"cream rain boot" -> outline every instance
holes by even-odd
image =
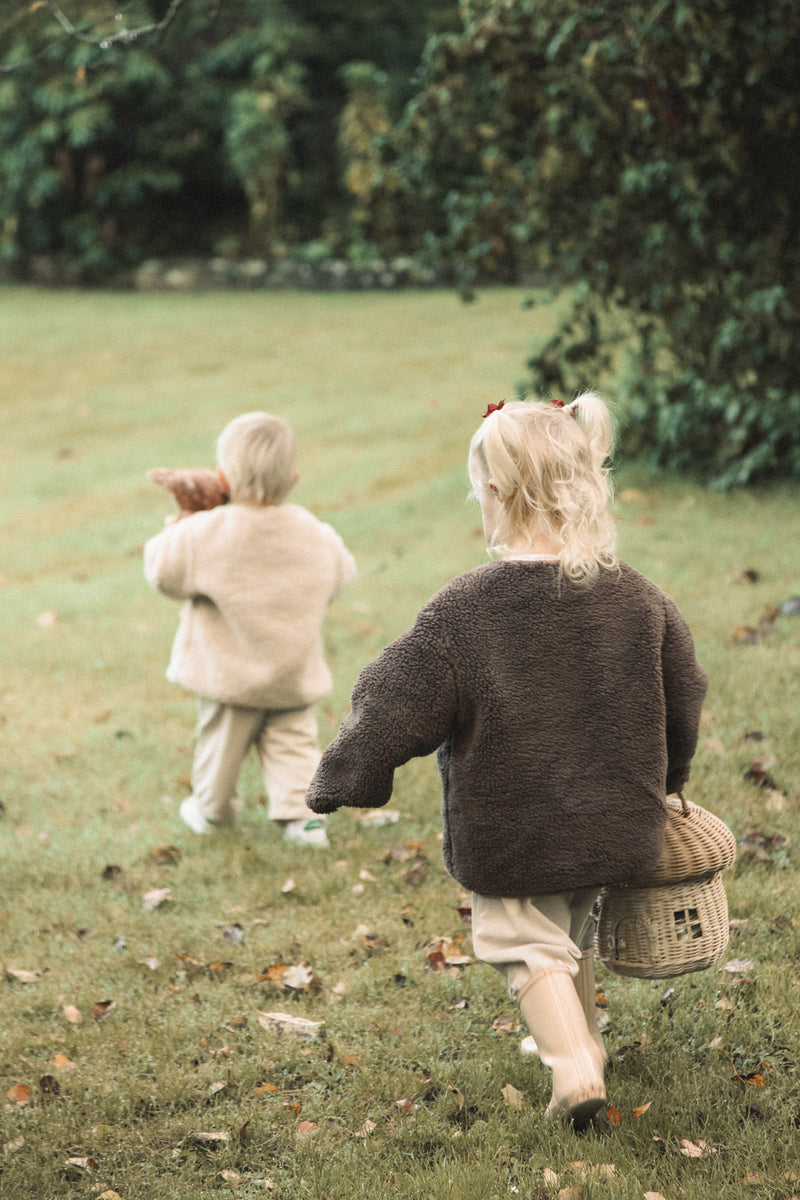
[[[568,969],[556,968],[537,975],[523,987],[517,998],[521,1012],[536,1042],[540,1059],[553,1072],[553,1093],[545,1115],[549,1120],[564,1119],[572,1122],[576,1128],[584,1128],[605,1102],[606,1094],[603,1080],[604,1052],[591,1035],[575,985]]]
[[[602,1052],[604,1065],[607,1061],[608,1056],[597,1019],[596,996],[593,948],[582,952],[578,965],[578,971],[574,983],[587,1023],[591,1036]],[[526,1036],[520,1043],[521,1054],[525,1057],[538,1056],[538,1050],[535,1040],[532,1036]]]
[[[608,1056],[597,1019],[596,994],[594,963],[594,949],[587,949],[582,952],[578,967],[578,972],[574,983],[587,1023],[590,1034],[602,1053],[604,1065],[607,1061]]]

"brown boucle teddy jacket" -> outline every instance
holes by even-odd
[[[593,587],[580,588],[559,579],[557,563],[510,561],[486,564],[455,579],[432,598],[409,629],[362,672],[352,694],[352,710],[323,757],[306,799],[311,810],[325,814],[343,805],[378,807],[390,800],[395,767],[436,750],[443,783],[444,864],[461,886],[484,895],[519,897],[613,883],[645,872],[660,855],[665,821],[665,795],[686,783],[708,679],[696,659],[690,631],[674,603],[660,589],[626,564],[602,572]]]

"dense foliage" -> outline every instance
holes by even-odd
[[[721,487],[778,472],[800,475],[800,391],[794,353],[800,333],[800,240],[796,215],[800,198],[797,48],[800,44],[800,10],[793,0],[767,0],[755,6],[740,0],[667,0],[612,5],[584,0],[471,0],[463,34],[439,39],[426,56],[424,85],[406,113],[401,167],[410,193],[422,196],[437,254],[455,262],[466,284],[483,274],[512,279],[522,267],[540,266],[573,292],[572,309],[553,339],[530,362],[534,387],[565,390],[594,383],[605,369],[622,365],[628,444],[656,449],[657,460],[672,467],[698,467]]]
[[[518,281],[536,273],[569,294],[570,311],[554,336],[529,362],[534,389],[568,391],[618,375],[627,444],[670,467],[698,469],[722,488],[777,473],[800,476],[800,393],[793,353],[800,333],[799,94],[800,9],[794,0],[636,0],[616,6],[593,0],[268,0],[35,0],[0,0],[0,260],[22,274],[42,260],[79,281],[101,279],[148,256],[190,252],[279,258],[294,246],[310,257],[345,255],[352,260],[399,254],[427,255],[469,289],[476,280]]]
[[[0,0],[0,257],[23,272],[36,256],[46,256],[81,280],[104,277],[115,268],[149,255],[186,252],[279,253],[283,244],[303,243],[327,233],[333,242],[358,233],[364,224],[350,214],[352,195],[345,180],[360,143],[341,134],[344,112],[367,75],[372,77],[386,111],[399,112],[410,93],[410,80],[428,35],[455,22],[455,0],[364,0],[342,5],[332,0],[132,0],[119,6],[107,0],[36,0],[21,7],[16,0]]]

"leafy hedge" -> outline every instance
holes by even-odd
[[[428,50],[422,87],[405,114],[400,165],[410,196],[417,194],[430,219],[432,251],[456,264],[465,287],[481,274],[510,279],[522,269],[544,268],[574,293],[571,308],[553,339],[530,360],[532,386],[543,391],[581,388],[621,365],[626,444],[673,468],[697,470],[721,488],[780,473],[800,477],[800,385],[795,357],[800,338],[800,172],[800,74],[797,70],[800,10],[793,0],[663,0],[612,5],[581,0],[470,0],[464,34],[441,38]]]

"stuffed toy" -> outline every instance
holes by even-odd
[[[181,469],[155,468],[148,471],[148,477],[154,482],[171,492],[178,506],[178,512],[171,518],[175,521],[199,511],[207,510],[228,502],[229,496],[217,472],[210,469]]]

